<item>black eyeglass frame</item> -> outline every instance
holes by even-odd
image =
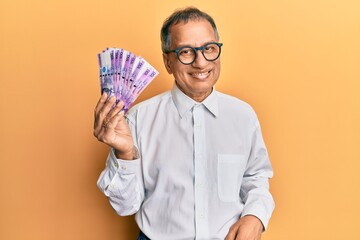
[[[166,54],[173,52],[176,54],[177,58],[181,63],[185,65],[189,65],[195,62],[197,58],[197,51],[200,50],[204,58],[208,61],[214,61],[218,59],[220,57],[221,53],[221,48],[223,45],[223,43],[214,42],[210,42],[200,47],[183,46],[176,49],[172,50],[165,51]],[[195,56],[192,62],[188,63],[185,63],[180,60],[179,53],[183,48],[190,48],[194,51],[195,55]],[[219,52],[218,56],[214,59],[210,60],[206,58],[206,57],[204,54],[204,49],[211,44],[216,44],[219,48]]]

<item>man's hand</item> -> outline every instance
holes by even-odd
[[[122,109],[125,103],[120,102],[112,109],[111,109],[115,102],[116,102],[116,98],[113,96],[108,98],[106,93],[103,93],[95,109],[94,124],[94,135],[99,141],[104,143],[114,148],[116,157],[126,160],[130,160],[133,159],[133,141],[131,133],[128,125],[124,117],[124,112]]]
[[[241,218],[231,227],[227,236],[225,240],[259,240],[261,239],[261,235],[263,228],[263,226],[260,220],[256,217],[251,215],[248,215]]]

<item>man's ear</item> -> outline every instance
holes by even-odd
[[[172,74],[172,71],[170,65],[171,65],[170,60],[168,54],[165,53],[161,54],[163,55],[163,61],[166,69],[169,74]]]

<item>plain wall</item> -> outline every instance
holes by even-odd
[[[105,164],[108,148],[92,137],[93,111],[100,94],[97,53],[107,47],[124,48],[142,56],[159,70],[160,74],[140,97],[139,102],[170,88],[174,82],[163,66],[160,47],[159,33],[163,20],[177,8],[194,5],[215,17],[223,46],[221,75],[216,89],[240,98],[251,104],[258,114],[275,173],[270,186],[277,205],[267,232],[263,235],[264,240],[326,240],[360,239],[360,150],[360,2],[356,0],[311,0],[215,1],[211,0],[185,1],[139,1],[1,0],[0,5],[0,200],[0,239],[55,240],[135,239],[138,230],[132,217],[118,217],[96,186],[97,179]]]

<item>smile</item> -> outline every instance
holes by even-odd
[[[211,71],[206,71],[208,72],[196,72],[191,74],[192,77],[196,78],[201,80],[207,78],[209,76],[210,72]]]

